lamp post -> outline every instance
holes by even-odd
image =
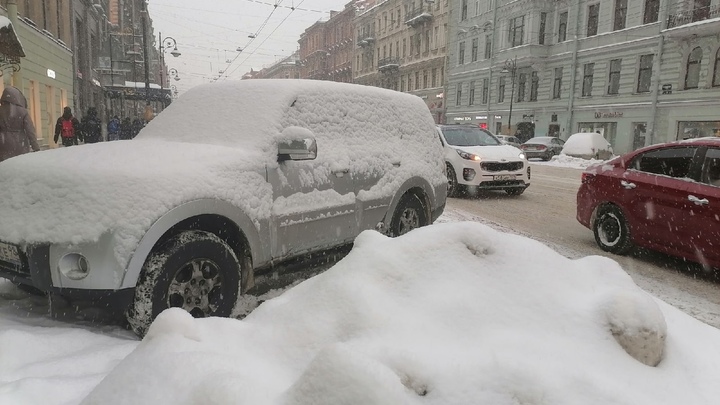
[[[514,91],[517,68],[517,64],[516,62],[517,56],[512,59],[505,60],[505,65],[501,72],[504,73],[510,73],[511,77],[511,94],[509,110],[508,121],[508,135],[512,135],[511,130],[511,120],[513,107]]]
[[[166,79],[165,74],[165,63],[164,54],[170,50],[170,54],[174,57],[178,57],[182,54],[177,50],[177,41],[172,37],[166,36],[168,37],[163,38],[160,32],[158,36],[159,42],[159,48],[161,75],[160,82],[161,90],[164,86]]]

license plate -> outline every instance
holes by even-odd
[[[512,175],[495,175],[494,177],[493,175],[493,180],[497,181],[510,180],[514,180],[516,176]]]
[[[17,247],[0,241],[0,260],[16,264],[20,264],[20,256]]]

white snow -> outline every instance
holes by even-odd
[[[542,161],[538,159],[529,159],[529,162],[534,165],[539,165],[561,167],[580,169],[584,169],[590,166],[602,163],[606,161],[595,159],[586,159],[575,157],[573,157],[563,154],[552,156],[551,161]]]
[[[564,154],[574,156],[592,156],[596,154],[596,152],[606,150],[612,151],[611,145],[601,134],[593,132],[589,132],[587,133],[577,133],[570,136],[564,144],[562,152]]]
[[[476,223],[439,223],[391,240],[371,230],[359,235],[352,253],[332,268],[263,303],[245,319],[194,319],[178,309],[164,312],[139,344],[113,329],[82,329],[39,317],[9,283],[0,284],[0,354],[0,404],[282,404],[450,404],[473,403],[510,404],[715,404],[720,394],[720,357],[719,332],[640,290],[615,261],[597,256],[569,260],[538,242],[519,236],[502,233]],[[627,354],[612,335],[614,328],[637,332],[654,331],[667,334],[662,359],[656,368],[644,365]]]

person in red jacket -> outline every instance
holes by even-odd
[[[81,138],[80,123],[72,114],[70,107],[65,107],[62,116],[58,118],[55,128],[54,141],[57,145],[58,141],[58,137],[62,139],[62,145],[67,146],[78,145],[78,139],[82,140]]]

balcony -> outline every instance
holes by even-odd
[[[405,24],[412,27],[415,27],[433,19],[431,12],[423,9],[422,7],[418,9],[412,10],[406,15],[406,19]]]
[[[358,46],[363,47],[368,47],[373,45],[375,41],[375,33],[373,32],[364,32],[359,35],[358,36],[357,42]]]
[[[378,70],[382,73],[387,73],[395,71],[399,69],[400,65],[399,58],[395,57],[386,57],[378,61]]]
[[[684,38],[692,35],[703,36],[720,33],[720,6],[716,5],[698,8],[675,14],[669,16],[667,21],[666,28],[663,32],[670,38]]]

